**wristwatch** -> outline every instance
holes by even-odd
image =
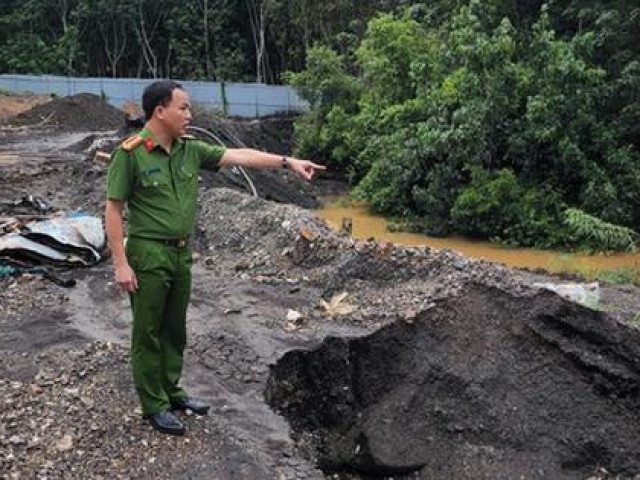
[[[282,167],[283,169],[287,169],[290,167],[289,162],[289,161],[288,157],[284,156],[282,158]]]

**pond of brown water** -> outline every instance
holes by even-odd
[[[366,205],[339,201],[330,202],[323,208],[316,211],[317,215],[325,220],[336,229],[340,229],[344,218],[352,219],[352,236],[357,239],[374,238],[378,241],[385,241],[405,245],[426,245],[436,249],[448,249],[457,251],[471,258],[488,260],[519,268],[542,268],[553,273],[566,272],[581,273],[588,276],[598,271],[626,268],[640,269],[640,253],[594,254],[572,254],[564,252],[523,248],[511,248],[487,242],[457,237],[437,238],[415,233],[401,232],[390,232],[387,228],[388,222],[385,218],[370,213]]]

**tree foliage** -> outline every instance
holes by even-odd
[[[380,11],[391,11],[406,3],[402,0],[355,1],[339,0],[314,1],[306,0],[162,0],[2,0],[0,4],[0,73],[17,73],[136,77],[162,77],[278,83],[284,71],[300,71],[306,64],[306,50],[318,41],[342,48],[359,40],[367,20]]]
[[[291,83],[305,90],[308,99],[317,93],[329,63],[348,83],[333,82],[332,100],[316,107],[297,124],[301,139],[313,130],[315,138],[333,140],[329,143],[302,142],[303,153],[325,159],[336,168],[348,168],[357,184],[355,194],[370,201],[376,210],[408,219],[427,233],[441,235],[455,233],[493,239],[515,245],[576,247],[575,222],[567,221],[567,213],[576,209],[605,224],[640,230],[640,163],[638,130],[640,53],[637,44],[640,9],[623,2],[554,2],[550,8],[541,2],[479,1],[437,1],[405,10],[403,14],[383,14],[372,19],[353,56],[333,54],[320,46],[310,52],[309,57],[324,49],[317,60],[325,63],[291,76]],[[600,248],[619,247],[623,243],[599,239]],[[593,249],[595,240],[579,236],[581,245]],[[621,230],[606,228],[604,235],[612,240]],[[625,30],[621,36],[612,35],[617,27]]]

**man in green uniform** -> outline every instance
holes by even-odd
[[[290,168],[309,181],[321,166],[308,161],[266,153],[251,149],[227,149],[186,137],[186,128],[191,120],[189,97],[179,84],[171,81],[157,81],[144,90],[142,104],[147,122],[142,131],[127,140],[113,153],[107,179],[106,231],[113,258],[116,282],[124,291],[129,292],[133,317],[131,345],[131,359],[134,382],[141,402],[143,414],[158,431],[171,434],[184,434],[185,426],[171,411],[188,409],[199,414],[207,414],[209,407],[202,402],[189,396],[179,385],[186,342],[186,313],[191,290],[191,253],[189,238],[195,226],[199,168],[215,170],[222,166],[234,165],[257,168]],[[123,211],[126,204],[128,211],[128,242],[124,248]]]

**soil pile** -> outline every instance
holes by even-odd
[[[27,96],[23,95],[16,95],[12,94],[8,95],[0,93],[0,122],[36,106],[50,101],[51,97],[48,95],[31,95]]]
[[[33,108],[7,120],[6,123],[13,126],[36,126],[51,127],[59,131],[72,131],[76,132],[110,130],[122,127],[124,120],[124,113],[117,108],[113,107],[96,95],[84,93],[68,97],[58,98],[42,105],[38,105]]]
[[[246,172],[255,187],[259,197],[281,203],[293,204],[305,208],[318,208],[320,204],[317,194],[336,191],[335,182],[329,181],[328,189],[322,181],[306,182],[293,172],[285,170],[255,170],[247,169]],[[119,145],[123,140],[136,133],[136,130],[123,128],[113,135],[92,134],[65,149],[66,151],[86,155],[85,162],[76,166],[74,174],[78,183],[85,186],[87,181],[95,185],[94,189],[82,189],[88,192],[102,192],[105,181],[104,175],[96,174],[100,168],[106,172],[106,168],[95,165],[93,158],[97,150],[109,153]],[[247,193],[252,193],[249,183],[236,167],[224,168],[217,172],[200,171],[203,190],[220,187],[224,187]],[[232,129],[235,133],[251,138],[251,129],[260,129],[259,124],[234,120],[223,120],[216,128],[217,134],[212,132],[216,139],[226,138],[222,143],[229,147],[237,146],[238,142],[249,147],[274,152],[283,150],[282,145],[273,150],[268,150],[258,141],[245,143],[236,139],[236,143],[228,137],[220,137],[220,129]],[[218,143],[211,138],[198,133],[199,138],[210,143]],[[271,142],[265,142],[266,146],[278,144],[278,138],[275,134]],[[266,123],[274,125],[279,123],[269,118]],[[96,204],[95,199],[87,199],[89,204]],[[285,120],[284,124],[291,125]]]
[[[638,333],[604,316],[527,286],[525,274],[484,262],[474,262],[454,253],[357,241],[331,231],[323,222],[297,207],[269,202],[225,189],[203,191],[195,287],[190,320],[191,335],[190,368],[216,409],[209,417],[189,419],[190,435],[177,442],[154,434],[137,411],[124,351],[101,344],[85,349],[82,335],[68,325],[91,324],[90,330],[126,335],[125,299],[114,290],[110,264],[86,271],[75,290],[62,293],[53,285],[32,280],[0,282],[0,343],[13,354],[0,372],[0,388],[12,402],[0,417],[0,450],[6,449],[6,471],[60,478],[68,471],[71,478],[99,477],[110,467],[115,476],[143,478],[323,478],[312,470],[316,458],[325,470],[389,476],[419,470],[428,478],[572,478],[604,468],[617,474],[638,472],[638,454],[630,450],[640,438],[635,412],[638,399]],[[262,400],[265,389],[270,402],[288,418],[297,433],[295,448],[271,431],[275,415],[270,417]],[[299,311],[301,319],[284,322],[286,309]],[[349,294],[342,302],[333,295],[343,291]],[[28,351],[48,352],[32,359]],[[120,459],[109,467],[104,458]],[[58,354],[48,349],[63,344]]]
[[[198,229],[203,248],[211,257],[211,263],[215,264],[230,252],[243,255],[243,265],[238,265],[237,270],[248,270],[257,275],[281,277],[285,271],[290,276],[304,276],[309,283],[321,289],[326,300],[345,290],[349,292],[351,300],[361,306],[350,318],[354,321],[370,323],[397,315],[409,315],[439,299],[456,293],[464,283],[478,281],[521,295],[531,294],[524,274],[490,262],[474,261],[454,252],[433,250],[427,247],[405,247],[368,241],[356,241],[344,234],[334,232],[321,220],[295,206],[275,204],[225,189],[212,189],[202,193]]]
[[[229,147],[247,147],[284,155],[291,155],[293,147],[293,135],[295,116],[269,117],[257,119],[226,118],[204,113],[194,115],[194,125],[208,130],[221,140],[223,144]]]
[[[199,114],[194,120],[194,125],[209,131],[212,136],[208,137],[196,132],[192,132],[198,137],[210,142],[218,143],[231,148],[250,148],[283,155],[292,155],[293,145],[293,125],[296,117],[292,116],[274,117],[255,119],[222,118],[209,114]],[[294,204],[306,208],[318,208],[320,204],[316,197],[317,187],[302,180],[295,174],[288,172],[251,170],[247,172],[260,197],[282,203]],[[225,169],[215,174],[205,176],[206,185],[210,187],[225,187],[250,193],[251,190],[243,176],[233,169]]]
[[[636,449],[640,428],[637,413],[640,402],[640,332],[609,320],[604,315],[570,303],[549,292],[526,299],[479,285],[468,285],[461,296],[443,301],[418,315],[414,323],[394,323],[367,337],[355,339],[329,338],[316,351],[291,351],[273,368],[266,399],[288,418],[297,431],[315,433],[320,465],[328,472],[356,472],[377,477],[420,472],[420,478],[451,478],[468,479],[491,478],[585,478],[599,470],[632,476],[640,471],[640,455]]]

